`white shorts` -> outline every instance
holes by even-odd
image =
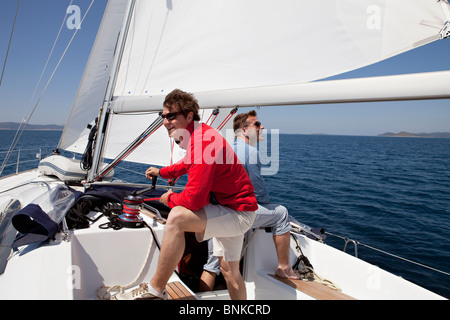
[[[239,261],[240,259],[244,237],[244,233],[250,229],[255,219],[255,212],[251,211],[237,211],[225,206],[208,204],[203,208],[206,213],[207,221],[205,231],[202,239],[197,240],[202,241],[213,238],[213,255],[218,256],[222,256],[225,261]]]

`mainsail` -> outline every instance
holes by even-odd
[[[345,72],[374,63],[417,47],[438,35],[447,20],[442,5],[435,0],[339,0],[311,1],[273,0],[217,1],[199,0],[190,2],[174,1],[137,1],[135,10],[115,91],[115,96],[145,96],[165,94],[177,86],[191,92],[198,92],[280,85],[309,82]]]
[[[104,155],[111,158],[157,117],[156,112],[161,109],[164,96],[175,88],[195,93],[202,108],[243,105],[275,105],[284,103],[282,96],[295,95],[287,103],[310,103],[294,94],[300,90],[295,86],[304,84],[313,85],[315,81],[372,64],[446,36],[450,17],[448,1],[424,0],[327,0],[323,1],[289,0],[201,0],[191,1],[175,0],[157,1],[135,0],[118,72],[116,76],[110,108],[111,114],[108,125],[108,141]],[[87,69],[59,148],[79,152],[83,151],[87,135],[86,124],[94,120],[102,103],[109,76],[107,72],[92,75]],[[125,0],[110,0],[87,68],[102,70],[107,63],[94,57],[105,51],[111,62],[114,42],[126,19],[123,15],[129,3]],[[165,149],[170,150],[170,142],[163,130],[158,130],[149,142],[139,147],[127,160],[164,165],[170,160],[167,155],[157,162],[150,155]],[[335,97],[325,97],[333,83],[325,83],[328,88],[313,87],[326,102],[333,102]],[[98,80],[98,92],[82,91]],[[417,98],[443,97],[440,91],[431,97],[422,96]],[[386,99],[409,99],[405,96],[396,97],[387,96]],[[364,96],[359,99],[378,99]],[[164,148],[155,140],[163,141]],[[441,75],[448,79],[449,73]],[[377,90],[376,95],[383,95]]]

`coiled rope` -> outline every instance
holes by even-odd
[[[306,256],[303,253],[301,249],[296,235],[291,233],[291,236],[294,240],[296,244],[296,248],[299,254],[295,263],[292,267],[293,269],[298,271],[300,276],[300,280],[305,281],[313,281],[318,282],[325,285],[330,288],[339,291],[343,291],[340,287],[331,281],[323,277],[316,273],[313,267]]]

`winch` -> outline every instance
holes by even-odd
[[[142,217],[140,215],[140,211],[144,203],[144,199],[139,195],[149,190],[154,190],[156,186],[157,177],[155,176],[152,180],[152,184],[151,188],[145,189],[138,192],[134,192],[130,195],[124,198],[122,213],[118,218],[118,222],[122,224],[125,228],[140,228],[144,226],[144,222]]]
[[[142,205],[144,201],[142,197],[138,195],[133,194],[128,196],[124,199],[122,214],[118,217],[118,221],[125,227],[132,228],[139,228],[144,226],[142,217],[140,215],[140,210]]]

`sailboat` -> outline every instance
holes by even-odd
[[[114,166],[125,160],[150,165],[165,166],[181,159],[184,153],[161,128],[162,120],[159,115],[165,95],[176,88],[193,93],[200,103],[202,122],[211,123],[225,135],[238,108],[306,104],[450,98],[447,84],[450,79],[450,71],[342,80],[322,80],[372,64],[415,48],[450,36],[450,6],[447,0],[343,0],[307,1],[303,0],[187,1],[109,0],[68,120],[56,151],[40,162],[38,168],[0,178],[0,197],[2,256],[0,283],[0,299],[108,299],[116,293],[131,290],[143,282],[150,280],[156,269],[161,241],[164,235],[166,211],[155,199],[173,185],[124,183],[114,179]],[[249,299],[284,300],[345,299],[444,299],[439,295],[324,243],[323,235],[298,221],[292,221],[291,264],[302,264],[307,278],[301,280],[285,280],[272,275],[278,264],[272,236],[263,229],[253,229],[248,232],[242,255],[242,273]],[[191,267],[195,259],[201,259],[205,249],[201,244],[187,241],[192,247],[170,279],[167,288],[170,299],[225,300],[230,298],[225,288],[199,293],[189,280],[195,277]],[[91,205],[85,213],[77,214],[74,209],[81,199]],[[62,150],[85,156],[82,160],[61,156]]]

